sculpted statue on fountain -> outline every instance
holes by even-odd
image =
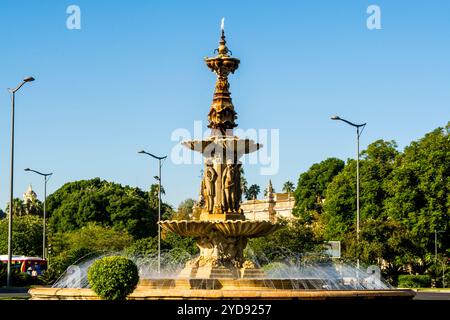
[[[214,164],[214,161],[207,160],[205,166],[204,174],[201,184],[201,198],[203,201],[199,205],[210,214],[215,214],[232,213],[241,214],[240,205],[242,193],[241,182],[241,178],[240,174],[242,165],[241,163],[233,163],[230,159],[226,165],[224,165],[217,161]]]

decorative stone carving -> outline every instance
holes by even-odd
[[[213,167],[212,163],[208,163],[206,166],[205,176],[204,178],[206,205],[207,209],[209,213],[212,213],[214,208],[214,200],[216,195],[216,191],[215,182],[217,178],[217,174]]]
[[[208,67],[217,75],[217,79],[214,94],[213,100],[208,117],[209,123],[208,127],[213,129],[213,135],[226,135],[226,131],[237,126],[235,122],[237,116],[232,103],[231,95],[229,91],[229,86],[228,77],[229,73],[234,73],[238,68],[240,62],[239,59],[234,58],[229,55],[230,52],[226,46],[225,35],[222,31],[221,39],[219,43],[219,48],[217,49],[218,55],[212,58],[206,58],[205,61]]]
[[[236,196],[236,180],[235,167],[232,163],[228,163],[225,168],[223,172],[222,179],[223,199],[222,203],[223,211],[226,212],[236,212],[235,202]]]
[[[228,277],[241,277],[244,269],[250,269],[255,268],[254,264],[250,261],[246,260],[243,253],[249,238],[263,236],[269,234],[278,228],[278,225],[272,223],[267,221],[241,221],[243,220],[213,222],[211,221],[189,221],[183,220],[179,221],[162,221],[161,226],[166,230],[171,231],[183,236],[193,236],[200,251],[200,255],[188,262],[182,274],[193,278],[202,277],[209,277],[214,274],[214,270],[228,271]]]

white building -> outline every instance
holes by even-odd
[[[285,218],[290,219],[294,217],[292,213],[293,208],[295,203],[293,194],[283,193],[277,193],[273,192],[273,188],[270,180],[269,183],[265,199],[259,200],[258,199],[245,201],[246,202],[241,203],[241,207],[247,220],[261,220],[276,221],[277,217],[281,217]]]

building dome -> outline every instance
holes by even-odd
[[[35,199],[37,199],[37,194],[33,191],[31,183],[28,188],[24,194],[23,195],[23,199],[25,203],[30,202]]]

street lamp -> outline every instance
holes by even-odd
[[[11,125],[11,157],[10,180],[10,199],[9,212],[8,235],[8,252],[7,275],[7,286],[9,287],[11,284],[11,272],[12,250],[12,234],[13,212],[13,182],[14,174],[13,176],[14,166],[14,126],[15,104],[15,94],[25,83],[34,81],[35,79],[32,77],[26,77],[16,88],[12,89],[8,88],[8,91],[13,94],[11,95],[12,102]]]
[[[54,173],[47,173],[47,174],[28,168],[27,168],[23,170],[25,171],[29,171],[34,172],[44,177],[44,194],[43,213],[43,253],[42,255],[43,259],[47,259],[46,240],[46,197],[47,183],[49,179],[49,177]]]
[[[357,202],[356,200],[357,208],[357,245],[359,249],[359,243],[360,221],[360,217],[359,190],[359,158],[360,154],[359,149],[359,139],[366,124],[367,123],[359,124],[355,124],[351,122],[341,118],[335,115],[330,118],[333,120],[339,120],[344,122],[354,127],[356,127],[357,131],[357,175],[356,179],[357,189]],[[358,253],[357,262],[357,267],[359,270],[359,255]],[[360,128],[362,128],[361,130],[360,132]]]
[[[167,156],[159,157],[147,152],[143,150],[142,150],[137,153],[148,155],[158,160],[159,162],[159,176],[155,176],[154,178],[158,180],[159,185],[158,190],[158,274],[160,274],[160,270],[161,262],[160,264],[161,246],[161,228],[159,223],[161,219],[161,169],[162,165],[161,160],[162,160],[168,157]]]

